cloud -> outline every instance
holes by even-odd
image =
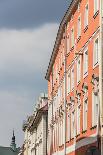
[[[23,137],[23,133],[21,133],[22,123],[23,119],[29,114],[33,111],[34,105],[38,95],[42,92],[46,90],[47,90],[47,82],[44,78],[49,61],[50,57],[53,47],[58,27],[58,23],[51,23],[43,25],[41,27],[32,29],[15,30],[1,29],[0,32],[0,121],[2,125],[0,128],[0,145],[9,145],[10,143],[11,134],[13,128],[16,130],[17,144],[21,145],[22,143]]]
[[[71,0],[66,1],[62,0],[26,0],[1,0],[0,3],[0,27],[11,28],[23,29],[24,28],[30,28],[35,26],[39,26],[47,22],[56,22],[60,21],[63,16],[64,12],[66,11],[67,7],[69,4]]]

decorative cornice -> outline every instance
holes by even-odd
[[[63,36],[63,34],[65,30],[65,26],[67,25],[68,19],[71,19],[71,16],[73,8],[74,8],[79,0],[72,0],[63,18],[61,22],[58,30],[56,39],[52,53],[49,64],[46,74],[45,79],[49,80],[50,72],[51,72],[54,61],[57,54],[57,50],[59,49],[59,44],[60,46],[61,39]]]

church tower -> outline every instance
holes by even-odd
[[[15,138],[14,131],[13,129],[13,134],[11,144],[10,146],[13,151],[15,152],[16,151],[16,147]]]

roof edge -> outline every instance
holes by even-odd
[[[64,29],[65,31],[65,26],[67,23],[68,18],[71,16],[72,9],[73,9],[76,4],[79,0],[72,0],[63,18],[59,26],[59,27],[56,38],[54,45],[54,46],[51,56],[48,67],[45,77],[46,80],[49,80],[50,73],[54,62],[54,60],[57,54],[56,52],[58,49],[61,39],[63,35]]]

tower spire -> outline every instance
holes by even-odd
[[[13,151],[16,151],[16,146],[15,139],[14,128],[13,130],[13,134],[11,144],[10,146]]]

